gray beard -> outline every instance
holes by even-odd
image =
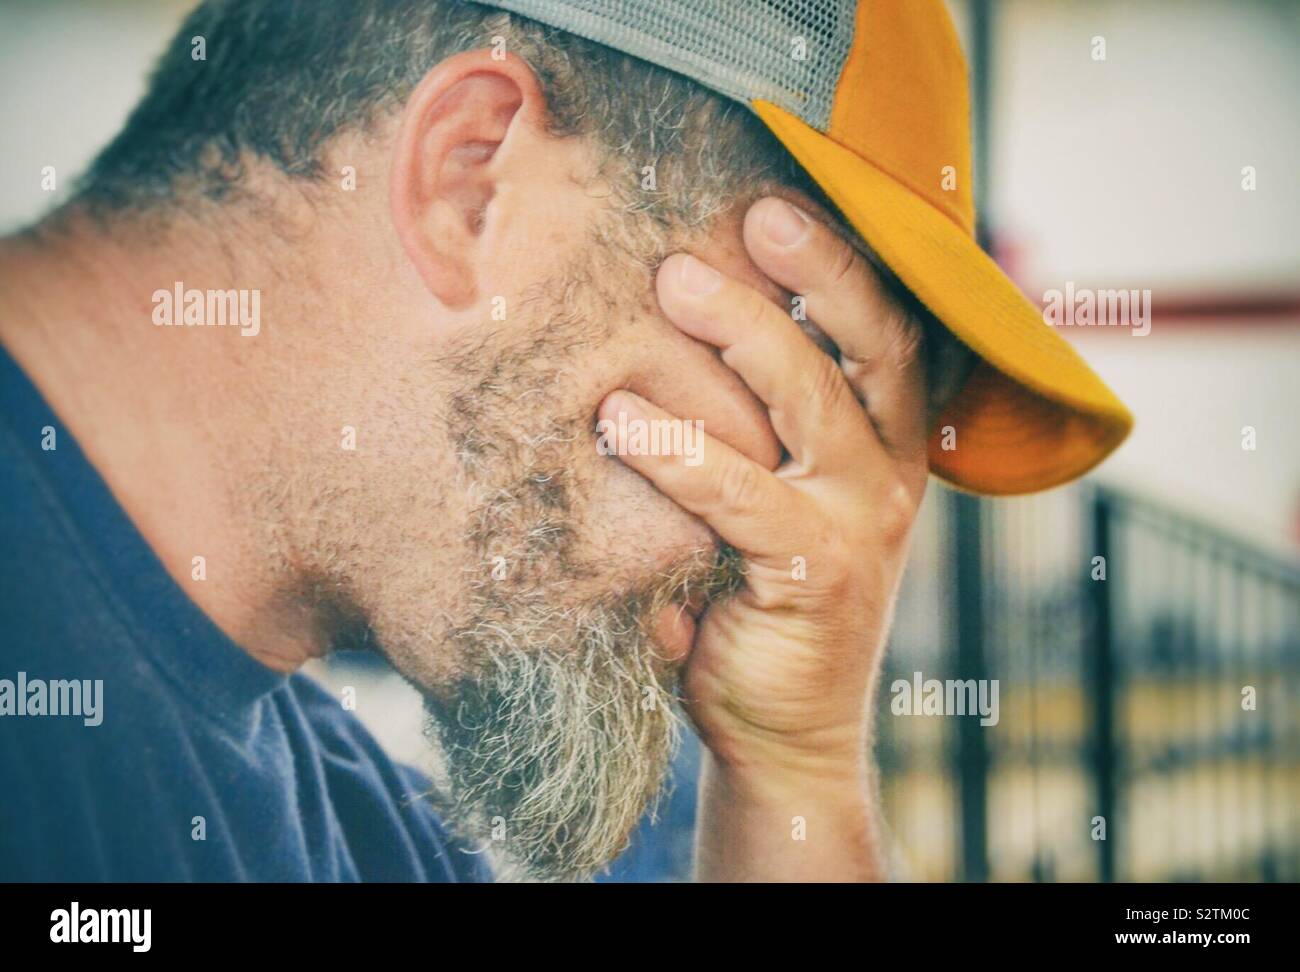
[[[641,817],[655,813],[679,735],[675,673],[657,661],[648,639],[627,610],[592,609],[574,625],[571,650],[489,648],[486,671],[450,686],[446,695],[426,693],[427,734],[443,755],[442,796],[435,800],[448,825],[462,838],[491,850],[508,877],[550,880],[586,879],[610,863],[624,848]]]
[[[690,592],[718,595],[737,586],[739,558],[699,552],[630,594],[573,606],[571,583],[602,576],[597,566],[582,562],[573,551],[577,527],[567,476],[550,455],[551,447],[526,450],[536,460],[515,471],[514,485],[486,489],[484,504],[469,518],[465,538],[470,562],[482,565],[468,583],[465,612],[447,633],[455,656],[468,662],[471,670],[448,685],[425,690],[426,734],[441,756],[440,796],[434,798],[448,826],[466,842],[491,849],[506,877],[549,880],[586,879],[610,863],[625,847],[640,819],[656,812],[680,734],[677,667],[660,657],[648,628],[666,606],[683,603]],[[569,443],[571,435],[558,433],[530,440]]]
[[[530,879],[569,880],[588,878],[610,863],[625,847],[639,820],[656,812],[683,724],[678,707],[679,670],[658,653],[649,629],[665,607],[682,604],[693,594],[711,602],[734,592],[742,581],[742,558],[732,549],[698,551],[632,594],[578,607],[566,606],[565,589],[573,576],[591,576],[593,571],[575,560],[570,549],[574,530],[568,521],[563,479],[526,472],[518,488],[493,490],[489,508],[472,518],[466,538],[479,564],[503,555],[508,568],[505,578],[481,571],[469,585],[468,616],[449,633],[456,656],[470,661],[473,670],[449,685],[425,690],[426,735],[442,757],[441,792],[433,797],[449,827],[467,842],[492,849],[508,870]]]
[[[425,690],[426,735],[441,755],[440,793],[434,797],[448,827],[465,841],[491,850],[510,878],[584,880],[605,867],[623,850],[641,818],[656,811],[683,725],[677,705],[678,671],[657,653],[648,627],[666,605],[683,602],[689,591],[719,597],[740,585],[740,559],[731,552],[700,551],[633,591],[574,606],[572,592],[577,581],[596,587],[610,566],[585,562],[574,552],[583,523],[572,473],[574,443],[595,444],[593,424],[581,415],[564,420],[556,399],[566,359],[589,342],[608,339],[577,308],[608,305],[593,296],[595,282],[576,273],[538,335],[527,346],[491,355],[467,354],[452,370],[467,379],[448,410],[448,429],[467,487],[478,499],[467,520],[463,541],[470,570],[462,608],[447,632],[455,655],[471,667],[453,683]]]

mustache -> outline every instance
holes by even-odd
[[[648,619],[656,616],[659,610],[666,606],[682,605],[697,615],[712,604],[720,602],[734,595],[745,583],[746,563],[742,554],[730,544],[720,541],[715,547],[700,549],[677,563],[649,588],[640,607],[641,616]]]

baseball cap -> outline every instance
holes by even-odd
[[[937,422],[928,447],[931,471],[958,488],[991,496],[1027,493],[1066,483],[1093,468],[1125,439],[1134,420],[1125,406],[981,248],[975,239],[967,67],[943,0],[476,0],[575,34],[678,73],[748,107],[762,120],[872,249],[934,316],[980,358],[973,372]]]

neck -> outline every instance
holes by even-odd
[[[175,290],[237,290],[258,277],[233,265],[220,244],[207,249],[175,224],[114,223],[111,236],[85,216],[61,215],[57,226],[0,241],[0,341],[38,387],[176,582],[224,632],[260,662],[287,672],[321,650],[299,606],[279,592],[285,577],[246,500],[273,447],[270,436],[275,380],[252,345],[267,338],[239,325],[238,307],[227,326],[186,326],[186,306],[175,306]],[[217,309],[188,302],[192,320]]]

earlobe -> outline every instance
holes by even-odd
[[[477,299],[480,241],[501,175],[500,166],[493,166],[503,145],[520,126],[535,121],[545,107],[538,83],[529,66],[513,54],[500,61],[484,50],[463,53],[443,61],[420,82],[407,103],[394,149],[390,187],[390,209],[395,228],[407,254],[433,296],[449,308],[462,309]]]

